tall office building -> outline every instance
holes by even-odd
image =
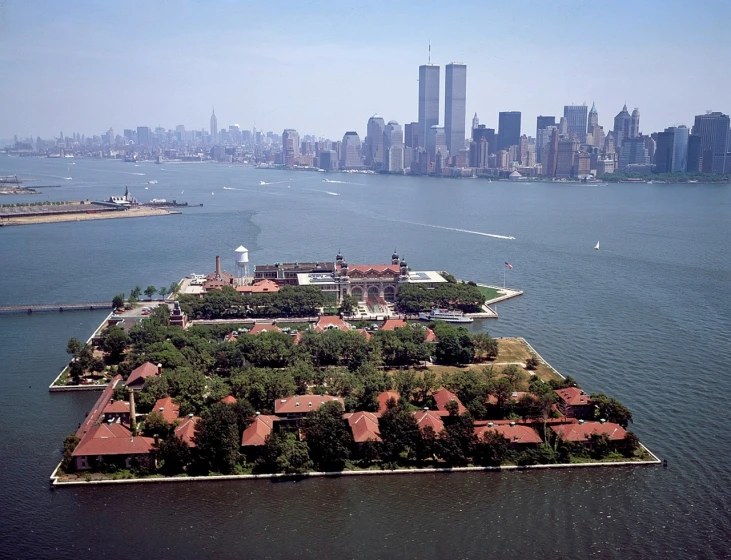
[[[536,159],[538,163],[542,163],[542,156],[544,147],[549,141],[551,137],[552,131],[549,127],[555,127],[555,116],[537,116],[536,143]]]
[[[568,136],[576,138],[581,143],[586,143],[587,123],[587,108],[585,104],[583,105],[570,105],[564,106],[564,116],[566,120]]]
[[[487,146],[488,154],[497,152],[496,137],[495,130],[491,128],[487,128],[486,125],[479,125],[473,130],[473,134],[472,134],[474,142],[480,142],[483,138],[487,142]]]
[[[293,129],[285,129],[282,134],[282,143],[283,163],[288,166],[292,166],[297,162],[300,155],[300,146],[299,135],[297,131]]]
[[[215,113],[215,108],[213,108],[212,114],[210,120],[210,125],[211,143],[215,144],[218,140],[218,132],[217,119]]]
[[[143,146],[147,146],[151,145],[152,140],[150,131],[149,127],[143,126],[137,126],[137,144]]]
[[[690,172],[696,173],[700,172],[702,167],[701,146],[701,137],[692,133],[688,138],[687,161],[687,172],[692,173]]]
[[[650,165],[650,155],[648,151],[644,137],[641,136],[636,138],[625,138],[619,151],[618,165],[618,169],[622,171],[626,170],[629,165]]]
[[[497,150],[506,150],[513,145],[519,145],[521,133],[521,113],[517,111],[499,112],[499,121],[497,145]]]
[[[427,153],[429,154],[430,160],[436,162],[440,154],[443,159],[447,156],[448,149],[446,143],[446,135],[444,127],[434,125],[429,130],[427,135],[426,148]]]
[[[711,112],[704,115],[696,115],[692,135],[700,136],[701,166],[700,172],[707,173],[722,174],[727,172],[727,166],[731,164],[731,157],[729,153],[731,149],[731,137],[729,116],[718,112]]]
[[[482,137],[478,140],[472,141],[470,145],[469,160],[469,166],[475,168],[482,169],[488,167],[488,159],[489,151],[488,143],[485,137]]]
[[[399,173],[404,171],[404,152],[403,131],[398,121],[392,120],[385,127],[383,133],[384,169],[390,173]]]
[[[682,125],[674,128],[673,155],[671,172],[686,172],[687,168],[689,130],[686,126]]]
[[[460,149],[464,149],[465,139],[466,107],[466,65],[454,62],[446,65],[445,72],[445,130],[447,146],[450,155],[457,155]]]
[[[598,126],[598,113],[596,109],[595,104],[593,103],[588,115],[587,130],[587,134],[591,134],[594,128],[594,127]]]
[[[404,127],[404,143],[406,147],[416,149],[418,146],[418,123],[414,122],[406,123]]]
[[[554,177],[556,173],[558,158],[559,135],[560,136],[558,127],[554,126],[546,128],[551,131],[551,136],[548,144],[544,146],[543,164],[542,162],[544,176]]]
[[[476,129],[479,125],[479,119],[477,114],[476,111],[472,120],[472,125],[471,130],[472,130]]]
[[[561,178],[570,178],[574,177],[576,170],[576,159],[578,150],[580,145],[578,139],[574,138],[563,138],[558,141],[557,159],[555,176]]]
[[[357,169],[362,167],[361,158],[361,144],[359,136],[356,131],[349,131],[345,133],[342,141],[341,152],[341,168],[346,169]]]
[[[375,113],[368,121],[367,126],[367,134],[365,140],[365,165],[377,169],[382,169],[384,162],[384,149],[383,138],[385,126],[384,119]]]
[[[654,173],[668,173],[672,170],[674,147],[674,136],[675,138],[674,128],[666,128],[665,131],[654,134],[656,138],[655,161]]]
[[[625,104],[621,112],[616,115],[614,119],[614,126],[613,133],[615,150],[619,151],[623,143],[624,139],[630,137],[630,123],[632,119]]]
[[[630,123],[629,138],[638,138],[640,135],[639,129],[640,113],[638,108],[634,108],[630,118]]]
[[[439,99],[440,77],[440,69],[439,65],[428,64],[419,66],[419,100],[418,115],[419,129],[418,133],[419,147],[425,147],[428,133],[431,127],[439,124]]]

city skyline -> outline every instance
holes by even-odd
[[[0,85],[0,100],[8,110],[0,116],[0,136],[57,136],[60,132],[94,134],[136,126],[207,129],[213,105],[221,127],[237,123],[244,129],[282,130],[292,128],[321,137],[338,138],[349,129],[365,137],[368,116],[377,113],[403,124],[419,120],[414,95],[418,88],[416,68],[428,61],[427,41],[432,37],[431,62],[442,67],[457,59],[469,67],[466,115],[479,114],[481,123],[496,129],[499,111],[521,110],[524,134],[531,134],[538,114],[559,114],[563,106],[595,103],[601,115],[615,115],[623,105],[643,107],[643,129],[658,130],[682,124],[692,126],[694,116],[707,110],[726,111],[724,92],[731,90],[731,78],[720,70],[731,51],[722,22],[731,17],[731,5],[709,0],[691,7],[679,2],[616,3],[601,12],[601,26],[618,30],[606,48],[597,43],[595,56],[586,57],[586,72],[577,72],[576,48],[585,46],[585,40],[560,33],[563,27],[592,29],[598,13],[592,8],[573,4],[564,10],[537,5],[517,18],[493,5],[467,3],[460,13],[470,14],[469,21],[490,21],[490,33],[469,34],[455,26],[447,26],[435,10],[416,15],[405,7],[358,7],[342,12],[325,3],[313,8],[291,3],[288,10],[266,5],[242,6],[230,2],[186,3],[175,8],[133,2],[123,11],[112,5],[82,2],[62,6],[51,2],[9,3],[3,7],[2,65],[13,78]],[[671,57],[683,74],[661,70],[657,62]],[[657,37],[689,37],[684,41],[647,40],[652,32]],[[439,115],[445,111],[444,83],[441,79]],[[553,29],[558,40],[535,42]],[[196,37],[214,37],[213,44],[202,46]],[[339,69],[347,66],[347,80]]]

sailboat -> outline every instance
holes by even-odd
[[[597,243],[595,247],[594,248],[595,250],[599,250],[600,248],[600,244],[598,240]]]

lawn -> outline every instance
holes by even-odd
[[[498,297],[502,295],[499,290],[490,287],[482,286],[477,286],[477,287],[483,295],[485,299],[485,301],[489,301]]]

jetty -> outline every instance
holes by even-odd
[[[112,301],[108,302],[68,303],[69,304],[61,303],[23,305],[5,306],[0,306],[0,315],[19,314],[30,314],[42,312],[55,312],[84,311],[90,311],[106,309],[113,309]]]

